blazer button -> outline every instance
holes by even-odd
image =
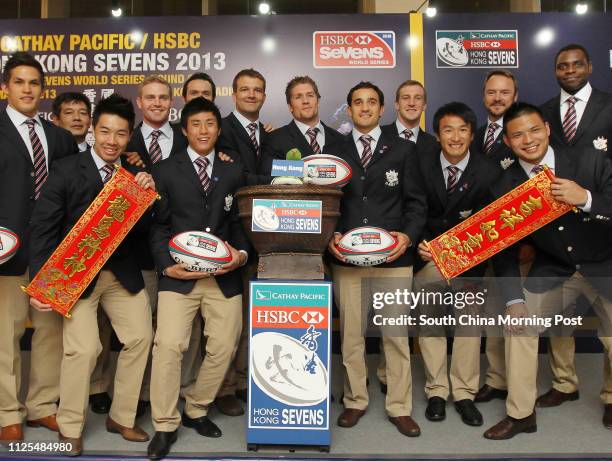
[[[563,231],[564,230],[564,226],[559,226],[558,229],[559,231]]]
[[[361,180],[365,180],[365,176],[361,176],[360,180],[361,178]]]
[[[367,196],[363,196],[362,199],[364,202],[367,201]]]
[[[363,221],[364,224],[367,224],[368,223],[368,219],[366,218],[364,218]]]
[[[572,246],[568,246],[567,249],[568,252],[570,252],[574,249],[573,248]]]
[[[34,178],[35,176],[35,172],[31,172],[30,175],[30,176]]]
[[[580,264],[576,264],[575,266],[576,270],[580,270],[581,269],[581,265]]]

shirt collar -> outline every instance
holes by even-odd
[[[308,125],[295,119],[294,120],[294,121],[296,125],[302,134],[305,136],[308,129],[312,128],[318,128],[320,133],[322,133],[324,129],[320,120],[318,122],[314,127],[311,127]]]
[[[143,121],[141,128],[143,139],[148,139],[156,128],[152,127]],[[163,135],[170,139],[172,135],[172,128],[168,120],[163,126],[158,129]]]
[[[97,153],[93,147],[91,150],[90,148],[91,155],[95,163],[98,170],[99,171],[104,167],[109,164],[100,157]],[[120,156],[114,162],[109,165],[116,165],[121,166]]]
[[[555,166],[555,159],[554,152],[551,146],[549,144],[547,151],[545,155],[542,159],[537,165],[526,162],[519,158],[519,163],[529,178],[531,176],[531,172],[534,167],[538,165],[545,165],[551,169],[554,174]]]
[[[197,153],[189,146],[187,148],[187,152],[192,163],[194,163],[197,158],[203,157]],[[210,153],[205,156],[203,156],[209,160],[209,165],[212,167],[215,157],[215,149],[213,149]]]
[[[400,134],[406,129],[412,130],[414,139],[418,138],[419,131],[419,127],[418,125],[412,128],[409,128],[404,125],[398,118],[395,123],[397,130],[398,134]]]
[[[503,126],[503,121],[504,117],[503,116],[494,122],[487,118],[487,130],[492,123],[496,123],[501,129]]]
[[[573,96],[579,100],[586,103],[589,99],[592,92],[592,88],[589,82],[587,82],[586,85],[573,95],[569,94],[563,89],[561,89],[560,100],[560,104],[563,105],[567,99]]]
[[[83,141],[83,142],[78,144],[78,146],[79,152],[83,152],[87,150],[90,147],[87,141]]]
[[[445,171],[448,166],[453,166],[459,168],[459,169],[462,174],[465,170],[468,164],[470,156],[470,152],[468,151],[467,155],[459,162],[457,164],[453,164],[448,161],[445,157],[441,151],[440,154],[440,161],[443,171],[444,169]]]
[[[9,105],[7,105],[6,110],[9,117],[15,126],[18,127],[22,125],[25,121],[31,118],[35,120],[38,125],[42,126],[40,119],[38,114],[33,117],[29,117],[23,114],[15,109]]]
[[[234,115],[245,129],[248,131],[247,126],[252,123],[256,123],[259,128],[259,119],[254,122],[253,122],[245,117],[236,110],[234,110],[233,113]]]
[[[374,144],[377,144],[381,134],[381,131],[380,126],[376,126],[373,130],[366,134],[372,137],[374,141]],[[364,135],[364,133],[362,133],[355,128],[352,129],[352,135],[355,143],[356,145],[359,141],[360,143],[359,138]]]

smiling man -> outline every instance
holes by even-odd
[[[58,126],[70,131],[78,145],[80,153],[86,151],[89,146],[86,141],[86,137],[91,123],[91,103],[87,97],[81,93],[75,92],[65,92],[57,96],[52,103],[52,121]]]
[[[96,310],[101,306],[110,320],[123,347],[119,355],[114,388],[114,398],[106,424],[107,431],[120,434],[126,440],[140,442],[148,441],[148,435],[135,424],[136,409],[143,376],[152,340],[152,324],[149,300],[144,290],[144,284],[129,235],[113,253],[72,309],[72,318],[63,321],[63,357],[61,368],[60,402],[57,415],[60,441],[71,443],[70,456],[80,455],[83,449],[82,438],[90,386],[90,376],[101,348]],[[73,156],[56,163],[32,215],[32,241],[29,267],[31,276],[35,275],[94,200],[120,165],[135,174],[135,181],[143,187],[155,189],[155,185],[150,175],[120,161],[133,129],[134,111],[130,101],[116,94],[98,102],[93,115],[93,128],[96,142],[93,148],[77,156]],[[56,316],[50,306],[30,297],[30,305],[49,316]],[[148,227],[150,219],[146,213],[136,226]]]

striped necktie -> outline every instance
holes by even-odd
[[[500,126],[496,123],[494,122],[489,125],[485,142],[484,147],[485,154],[489,154],[491,152],[495,139],[495,132]]]
[[[153,164],[157,163],[163,159],[162,152],[161,148],[159,144],[158,139],[162,132],[161,130],[154,130],[151,134],[151,141],[149,147],[149,155]]]
[[[447,184],[447,194],[450,195],[455,191],[456,186],[458,182],[458,174],[460,170],[458,167],[454,166],[447,166],[448,173]]]
[[[103,173],[104,173],[104,177],[102,178],[103,182],[103,184],[106,184],[112,177],[115,171],[115,169],[113,165],[106,164],[106,165],[99,170]]]
[[[531,170],[531,175],[534,176],[544,171],[544,165],[535,165]]]
[[[576,120],[577,122],[577,116],[575,106],[576,101],[577,103],[577,97],[572,96],[566,100],[568,107],[564,117],[563,124],[563,129],[565,137],[568,143],[571,143],[576,134],[577,128]]]
[[[413,131],[409,129],[404,129],[406,130],[403,130],[401,134],[402,134],[404,139],[409,140],[414,142],[413,138],[414,136],[414,135]]]
[[[29,136],[33,153],[33,162],[35,174],[35,199],[39,198],[41,189],[48,176],[46,160],[44,149],[42,144],[35,130],[36,119],[27,119],[25,122],[29,130]]]
[[[310,139],[310,143],[309,141],[310,146],[315,154],[319,154],[321,153],[321,149],[319,144],[317,141],[317,135],[319,131],[319,127],[314,127],[316,128],[309,128],[306,132]]]
[[[210,179],[208,175],[207,170],[209,163],[208,157],[198,157],[194,162],[198,168],[198,176],[205,192],[208,194],[211,184]]]
[[[247,127],[249,131],[249,136],[252,143],[255,149],[257,157],[259,157],[260,153],[260,147],[256,137],[257,123],[254,122],[247,125]]]
[[[372,137],[368,135],[362,135],[359,139],[363,146],[363,150],[361,158],[361,164],[364,169],[366,169],[372,159],[373,154],[372,152],[371,145]]]

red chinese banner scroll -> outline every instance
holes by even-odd
[[[427,243],[436,265],[443,276],[448,280],[475,266],[564,214],[573,209],[572,206],[555,200],[551,192],[551,182],[555,175],[546,167],[545,170],[506,194],[448,231]]]
[[[136,183],[133,176],[124,169],[119,168],[74,226],[24,291],[31,296],[42,302],[50,304],[54,310],[66,317],[70,318],[70,311],[79,298],[132,228],[157,197],[156,192],[143,188]]]

